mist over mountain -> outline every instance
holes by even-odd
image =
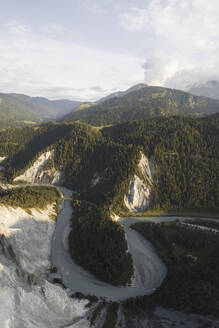
[[[117,97],[121,97],[130,93],[131,92],[142,89],[143,88],[147,87],[147,84],[142,83],[138,83],[140,84],[137,84],[131,87],[124,91],[117,91],[108,95],[109,96],[106,96],[98,100],[97,103],[100,103],[113,98]]]
[[[193,85],[188,87],[188,92],[189,92],[195,95],[208,97],[211,98],[215,99],[219,99],[219,81],[215,80],[210,80],[206,82],[198,84],[193,84]]]

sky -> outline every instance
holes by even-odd
[[[123,90],[137,83],[144,83],[182,89],[188,89],[192,84],[203,83],[208,80],[219,80],[219,0],[63,0],[0,0],[0,92],[13,92],[46,97],[50,99],[68,99],[86,101],[93,101],[117,90]]]

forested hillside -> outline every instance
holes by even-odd
[[[89,202],[73,200],[74,212],[72,222],[72,230],[69,237],[70,253],[75,260],[86,269],[93,273],[99,279],[115,285],[124,285],[131,282],[131,278],[133,273],[133,269],[131,256],[127,251],[127,244],[123,229],[119,224],[111,220],[108,210]]]
[[[32,125],[41,123],[45,121],[53,120],[61,117],[72,111],[76,107],[81,103],[76,101],[62,100],[49,100],[45,98],[35,97],[30,97],[25,95],[19,94],[8,94],[0,93],[0,129],[12,127]]]
[[[134,144],[135,146],[142,147],[146,155],[154,154],[155,158],[155,171],[156,179],[153,192],[153,200],[151,207],[156,209],[205,208],[212,209],[219,208],[219,186],[218,182],[219,174],[219,128],[218,115],[214,115],[212,118],[198,119],[173,117],[171,118],[156,118],[149,120],[126,123],[113,127],[103,129],[103,135],[112,138],[116,141],[127,145]]]
[[[134,121],[107,128],[101,130],[84,123],[75,122],[70,124],[51,124],[41,125],[36,128],[12,129],[1,133],[1,148],[0,156],[8,156],[4,171],[1,171],[10,182],[34,163],[43,152],[52,151],[53,155],[47,165],[64,173],[63,184],[73,190],[74,212],[70,242],[73,256],[77,259],[78,263],[87,268],[99,278],[115,284],[124,284],[129,281],[132,271],[131,259],[127,254],[127,245],[117,222],[111,223],[111,217],[115,214],[122,216],[130,214],[124,202],[124,195],[127,194],[132,177],[139,173],[138,164],[142,153],[154,159],[155,176],[152,191],[152,200],[149,207],[149,211],[190,210],[197,210],[213,212],[219,209],[219,124],[218,115],[213,115],[205,118],[173,117],[158,117],[148,120]],[[121,275],[121,271],[125,270],[127,275]],[[79,235],[84,237],[79,240]],[[118,247],[122,252],[117,252]]]
[[[125,284],[130,280],[132,273],[132,265],[131,258],[127,251],[127,246],[123,231],[119,224],[111,221],[109,208],[119,211],[123,200],[123,195],[126,191],[139,159],[139,153],[138,148],[124,146],[102,137],[101,132],[86,124],[78,123],[71,124],[50,124],[39,127],[37,131],[26,128],[26,142],[19,151],[15,148],[7,150],[7,142],[2,144],[3,155],[9,155],[6,167],[6,177],[11,181],[19,174],[23,172],[38,158],[41,153],[50,150],[54,150],[54,156],[51,165],[64,171],[65,177],[64,185],[73,189],[73,200],[82,200],[83,207],[80,202],[74,202],[73,230],[70,236],[70,243],[74,257],[77,261],[101,279],[114,284]],[[3,133],[5,140],[16,141],[16,130],[12,129]],[[92,180],[97,173],[101,176],[100,183],[93,185]],[[21,129],[17,129],[17,140],[21,135]]]
[[[135,299],[131,299],[125,302],[125,307],[129,314],[140,311],[147,311],[159,305],[166,307],[204,315],[213,315],[218,317],[219,313],[219,285],[218,281],[219,267],[219,239],[218,234],[213,234],[208,232],[190,228],[185,225],[178,222],[167,223],[158,224],[150,223],[139,223],[132,226],[139,233],[148,240],[152,242],[156,249],[168,268],[167,275],[161,287],[153,294],[149,296],[139,297]]]
[[[212,99],[203,97],[195,96],[185,92],[177,90],[159,87],[145,87],[127,94],[121,97],[116,97],[104,101],[100,103],[66,115],[62,120],[65,121],[82,121],[97,126],[113,125],[131,120],[146,119],[156,116],[186,115],[198,117],[208,115],[219,112],[219,101]]]
[[[59,191],[55,187],[43,186],[33,186],[29,187],[20,187],[8,190],[0,190],[0,205],[10,206],[15,208],[20,207],[26,209],[34,208],[43,209],[49,204],[56,203],[56,208],[58,212],[61,199],[61,195]]]

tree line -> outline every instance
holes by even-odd
[[[219,313],[219,284],[218,280],[219,270],[219,236],[208,232],[190,228],[178,222],[168,222],[159,224],[151,223],[137,223],[131,227],[139,233],[153,244],[167,267],[167,275],[161,287],[157,289],[154,294],[147,296],[139,297],[127,300],[124,304],[126,311],[137,311],[141,310],[146,311],[152,309],[158,305],[188,312],[197,313],[205,315],[213,315],[218,317]]]
[[[41,186],[27,186],[25,187],[21,187],[10,189],[0,191],[0,205],[9,206],[16,208],[20,207],[24,209],[35,208],[43,209],[49,204],[56,203],[57,211],[61,200],[61,195],[58,189],[53,187]]]

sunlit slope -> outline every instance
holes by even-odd
[[[195,96],[185,92],[177,90],[159,87],[146,87],[134,91],[120,97],[116,97],[94,105],[79,111],[70,113],[63,118],[63,121],[82,121],[97,126],[102,126],[112,124],[114,125],[120,123],[132,120],[145,119],[156,116],[187,115],[198,117],[204,116],[219,112],[219,101],[204,97]]]
[[[53,120],[58,118],[68,113],[81,103],[77,102],[66,100],[56,100],[52,101],[45,98],[35,97],[30,97],[25,95],[19,94],[6,94],[0,93],[0,129],[19,126],[32,125],[40,123],[44,121]]]

